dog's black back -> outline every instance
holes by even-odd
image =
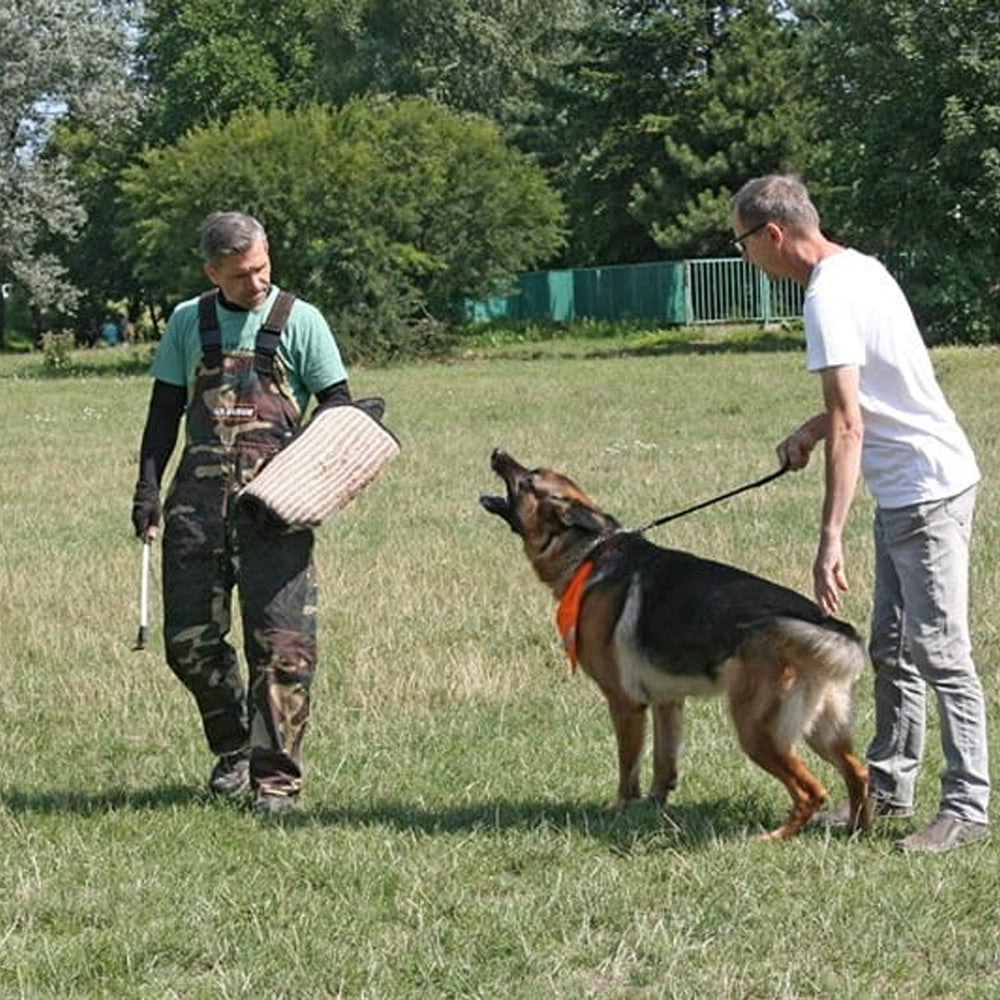
[[[636,638],[642,651],[672,673],[713,677],[721,663],[736,652],[749,635],[779,618],[794,619],[825,628],[858,642],[859,636],[850,624],[823,614],[816,603],[800,593],[739,568],[700,557],[684,551],[657,546],[636,533],[622,533],[611,538],[602,549],[594,583],[620,584],[620,599],[623,606],[632,577],[640,576],[641,609],[637,617]]]

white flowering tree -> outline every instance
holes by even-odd
[[[36,309],[69,308],[78,295],[55,251],[76,236],[85,218],[64,161],[46,148],[54,123],[60,119],[105,124],[135,112],[136,101],[129,85],[130,24],[134,13],[132,0],[8,0],[0,5],[0,283],[21,291]],[[0,296],[0,350],[6,345],[4,299]]]

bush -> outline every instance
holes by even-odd
[[[70,365],[72,358],[72,352],[75,346],[75,334],[71,331],[51,331],[43,334],[41,340],[44,368],[49,371],[60,371],[65,369]]]
[[[173,148],[153,150],[125,174],[123,191],[131,224],[117,238],[146,287],[158,289],[169,302],[194,295],[205,283],[194,247],[202,218],[215,208],[242,209],[260,218],[267,227],[276,281],[317,305],[329,318],[350,360],[378,356],[412,356],[437,349],[455,320],[453,304],[464,299],[488,297],[522,271],[551,257],[562,244],[563,206],[536,163],[505,145],[496,127],[485,119],[457,114],[430,101],[365,98],[336,109],[314,107],[291,113],[250,111],[239,114],[227,126],[213,125],[192,131]],[[229,201],[219,204],[219,177],[224,178]]]
[[[995,279],[967,256],[960,261],[937,254],[927,258],[925,263],[914,267],[907,290],[926,339],[931,344],[945,343],[975,345],[996,341],[1000,328],[1000,305],[991,289]]]

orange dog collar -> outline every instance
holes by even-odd
[[[574,574],[560,599],[556,612],[556,623],[573,670],[575,672],[578,662],[577,648],[578,644],[577,628],[581,604],[587,580],[595,565],[593,559],[586,559]]]

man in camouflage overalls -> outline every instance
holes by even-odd
[[[196,699],[209,747],[217,757],[208,785],[218,795],[236,795],[253,786],[255,811],[274,812],[292,805],[302,786],[301,741],[309,717],[309,692],[316,661],[316,585],[312,559],[313,533],[305,529],[287,533],[234,501],[236,493],[294,433],[311,394],[324,406],[350,402],[346,372],[330,329],[318,310],[271,284],[267,236],[257,219],[229,211],[208,216],[201,234],[206,273],[216,290],[181,304],[172,315],[152,366],[153,384],[131,517],[138,536],[151,539],[159,530],[161,478],[176,442],[181,417],[186,413],[186,445],[164,507],[163,568],[164,635],[168,664]],[[231,623],[232,587],[238,587],[248,673],[249,696],[239,673],[236,653],[226,639]]]

